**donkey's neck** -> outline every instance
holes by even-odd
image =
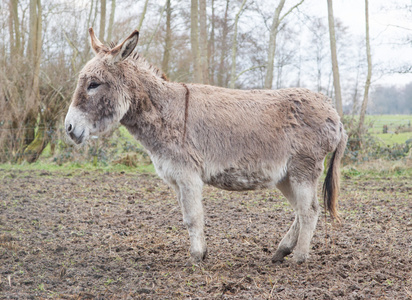
[[[169,82],[149,72],[140,73],[138,79],[144,90],[131,92],[134,96],[131,100],[131,104],[129,110],[120,122],[125,126],[134,137],[140,141],[145,148],[154,154],[159,151],[163,151],[165,148],[178,146],[182,141],[184,129],[184,124],[185,102],[187,90],[182,84]]]

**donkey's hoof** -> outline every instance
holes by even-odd
[[[203,265],[203,261],[195,260],[193,258],[189,258],[187,262],[186,262],[184,266],[187,267],[202,267]]]
[[[276,264],[280,264],[284,262],[285,260],[284,261],[284,256],[277,255],[275,254],[272,258],[272,263]]]
[[[206,259],[207,255],[207,249],[206,249],[202,252],[191,252],[191,257],[187,263],[188,266],[188,264],[193,265],[199,265]]]
[[[277,249],[273,257],[272,258],[272,263],[274,263],[278,264],[283,262],[285,257],[291,253],[290,249],[285,248],[281,247],[282,248]]]
[[[309,257],[309,254],[307,253],[294,253],[293,260],[294,261],[298,264],[301,264],[307,261]]]
[[[204,254],[203,256],[198,256],[194,257],[193,254],[188,260],[185,265],[187,267],[193,267],[191,266],[201,267],[203,264],[205,258]]]

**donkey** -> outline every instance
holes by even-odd
[[[319,178],[323,171],[323,162],[328,152],[333,152],[329,165],[323,189],[325,207],[333,217],[339,220],[337,209],[337,198],[339,187],[339,164],[344,152],[347,136],[337,113],[326,96],[299,88],[272,90],[236,90],[205,85],[170,82],[157,68],[150,65],[144,58],[133,52],[138,41],[139,32],[135,31],[121,43],[113,47],[106,46],[97,39],[90,27],[91,45],[95,55],[82,69],[65,121],[66,134],[77,144],[82,144],[92,135],[103,133],[120,122],[147,150],[159,176],[175,190],[190,238],[190,262],[196,264],[205,259],[207,252],[204,230],[204,214],[201,199],[203,183],[227,190],[238,191],[277,187],[288,200],[295,211],[295,219],[289,230],[280,243],[272,259],[273,262],[280,262],[294,250],[293,259],[300,264],[309,258],[309,247],[317,222],[319,211],[317,196],[317,186]]]

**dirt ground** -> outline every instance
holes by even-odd
[[[0,299],[198,299],[412,299],[412,179],[407,177],[389,178],[342,178],[342,193],[340,199],[340,209],[344,222],[339,227],[321,214],[312,244],[311,257],[307,263],[297,265],[289,259],[280,265],[271,264],[271,258],[277,245],[292,223],[294,213],[279,192],[271,190],[252,192],[226,192],[206,186],[203,196],[206,215],[206,231],[209,255],[202,266],[185,266],[189,256],[188,234],[182,223],[181,213],[172,190],[154,175],[96,171],[34,171],[0,170]]]

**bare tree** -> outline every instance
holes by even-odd
[[[91,0],[90,5],[89,13],[87,15],[86,27],[84,31],[87,31],[88,28],[93,27],[94,27],[97,13],[98,9],[97,10],[98,2],[100,0]],[[81,36],[83,36],[83,43],[85,46],[84,51],[81,52],[80,55],[82,64],[90,59],[90,44],[88,38],[88,34],[85,33]],[[74,51],[78,52],[76,45],[66,36],[65,37],[68,42],[70,46]],[[72,64],[73,68],[76,65],[73,61]]]
[[[25,149],[35,138],[35,129],[39,103],[40,99],[39,89],[41,52],[42,40],[42,8],[40,0],[30,0],[30,5],[29,9],[30,13],[29,26],[29,40],[27,52],[28,54],[28,63],[30,70],[30,75],[28,80],[25,101],[26,101],[25,106],[26,109],[24,119],[24,140],[21,151],[24,151],[28,156],[30,153],[30,149]]]
[[[235,86],[236,76],[236,68],[237,40],[238,22],[240,15],[242,12],[245,4],[247,0],[243,0],[238,12],[235,17],[234,25],[234,29],[232,45],[232,51],[231,49],[232,55],[231,78],[229,87],[232,88],[236,87]]]
[[[359,121],[358,130],[360,137],[363,132],[364,123],[368,101],[370,84],[371,84],[372,68],[372,64],[370,44],[369,27],[369,21],[368,4],[368,0],[365,0],[365,12],[366,46],[367,64],[368,68],[366,81],[363,100],[361,108]]]
[[[111,0],[111,8],[109,20],[108,31],[107,36],[107,40],[108,42],[112,42],[113,25],[114,21],[115,12],[116,4],[116,0]]]
[[[138,30],[140,31],[142,25],[147,11],[148,1],[150,0],[146,0],[144,6],[142,14],[140,18],[139,23],[137,29]]]
[[[206,0],[199,0],[199,22],[200,28],[199,32],[200,34],[199,38],[200,48],[200,60],[202,75],[202,82],[206,84],[210,83],[209,82],[209,75],[208,56],[207,52],[208,44],[206,14]]]
[[[364,58],[362,54],[363,50],[363,47],[359,47],[357,51],[357,55],[356,59],[357,63],[355,67],[356,67],[356,76],[354,82],[352,100],[352,109],[351,114],[353,119],[356,113],[357,114],[359,110],[359,106],[360,102],[358,98],[360,97],[359,92],[360,88],[360,84],[359,79],[361,75],[361,71],[363,67],[364,59]],[[362,39],[362,43],[363,45],[363,41]]]
[[[209,76],[209,83],[214,86],[214,80],[215,80],[214,76],[215,64],[215,11],[214,0],[211,0],[211,9],[212,13],[211,20],[210,24],[211,24],[210,38],[208,44],[208,51],[207,55],[208,57],[209,73],[208,78]]]
[[[327,0],[328,8],[328,18],[330,38],[331,55],[332,61],[333,80],[335,93],[335,105],[339,115],[342,117],[343,115],[342,101],[340,81],[339,73],[339,69],[337,57],[335,30],[333,11],[332,0]]]
[[[217,82],[218,86],[223,86],[225,85],[223,77],[225,72],[224,73],[225,65],[225,60],[227,48],[228,25],[228,19],[229,1],[231,0],[226,0],[225,14],[224,14],[221,43],[221,53],[219,66],[217,76]]]
[[[166,9],[168,1],[169,0],[166,0],[165,4],[163,6],[160,14],[159,17],[158,21],[151,35],[147,44],[146,43],[146,48],[144,52],[144,53],[146,56],[148,52],[152,42],[159,28],[161,21],[163,17],[163,14]]]
[[[166,32],[164,50],[162,64],[162,69],[164,73],[168,76],[169,76],[169,67],[170,55],[170,51],[172,47],[172,42],[171,21],[171,16],[172,12],[171,7],[171,1],[167,0],[166,7]]]
[[[313,77],[316,82],[316,90],[321,93],[324,89],[322,80],[325,76],[324,77],[323,71],[325,70],[324,66],[325,62],[329,62],[329,48],[327,44],[330,38],[326,39],[328,36],[328,27],[324,24],[323,19],[319,17],[315,17],[311,22],[308,27],[312,34],[309,46],[312,51],[306,52],[309,54],[308,61],[314,61],[316,65],[316,68],[311,68],[312,70],[316,70],[316,74],[313,74]]]
[[[101,0],[100,3],[101,3],[100,18],[100,25],[99,30],[100,28],[99,35],[99,39],[102,41],[104,41],[105,34],[106,20],[106,0]]]
[[[193,72],[194,78],[193,76],[193,81],[197,83],[201,83],[203,81],[202,74],[200,57],[199,44],[199,36],[198,31],[199,33],[198,12],[198,0],[191,0],[191,45],[193,61],[193,68],[194,68]]]
[[[275,54],[276,48],[276,39],[278,32],[279,26],[285,17],[289,14],[296,8],[303,3],[304,0],[302,0],[291,8],[281,17],[280,15],[285,3],[285,0],[281,0],[276,8],[271,27],[270,34],[268,54],[266,73],[264,87],[271,90],[273,81],[274,63]]]
[[[267,89],[271,89],[272,88],[274,64],[274,59],[276,47],[276,37],[278,32],[278,28],[280,23],[280,14],[283,8],[285,1],[286,0],[281,0],[276,8],[272,23],[270,34],[269,46],[268,55],[268,59],[265,79],[265,83],[264,87]]]
[[[10,6],[10,22],[9,29],[11,34],[10,35],[10,43],[12,52],[19,55],[22,55],[21,39],[19,23],[18,10],[18,0],[11,0],[9,4]],[[14,55],[10,57],[13,59]]]

